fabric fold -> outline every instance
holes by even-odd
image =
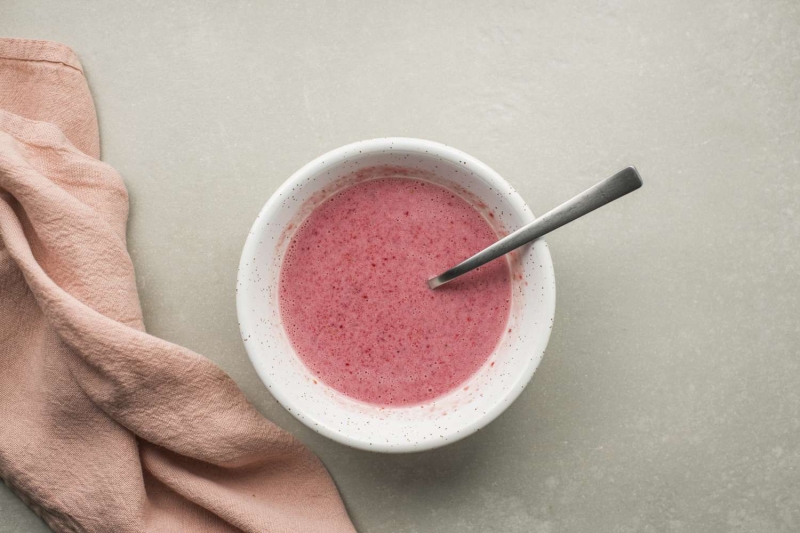
[[[319,460],[294,438],[262,417],[248,402],[234,382],[214,364],[194,352],[145,333],[132,264],[126,248],[128,196],[121,176],[100,160],[95,109],[79,62],[69,48],[50,42],[0,39],[0,477],[56,531],[170,532],[175,531],[354,532],[332,480]]]

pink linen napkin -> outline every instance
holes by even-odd
[[[51,42],[0,39],[0,477],[56,532],[354,532],[332,480],[319,460],[297,440],[259,415],[228,376],[204,357],[145,333],[131,260],[126,249],[127,191],[116,170],[99,161],[99,138],[94,106],[80,63],[68,47]]]

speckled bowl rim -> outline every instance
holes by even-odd
[[[381,152],[392,149],[396,151],[412,150],[445,157],[450,160],[467,162],[474,172],[493,185],[499,191],[503,191],[509,204],[523,220],[531,220],[535,218],[525,202],[512,186],[486,164],[464,152],[438,142],[413,138],[387,137],[354,142],[329,151],[306,164],[289,177],[273,194],[260,211],[247,237],[240,260],[237,276],[238,289],[236,300],[237,314],[240,324],[245,323],[251,312],[247,305],[243,282],[247,274],[246,258],[254,256],[260,239],[271,219],[269,213],[278,209],[282,198],[300,184],[308,180],[322,168],[333,165],[345,155],[358,152],[364,155]],[[388,453],[406,453],[430,450],[450,444],[473,434],[490,423],[503,413],[519,396],[533,377],[547,347],[552,329],[547,329],[538,338],[536,349],[532,350],[527,365],[515,381],[511,382],[502,396],[498,396],[495,403],[482,417],[456,430],[452,430],[438,438],[431,439],[421,444],[394,443],[390,445],[382,444],[376,440],[370,443],[350,436],[321,424],[312,426],[302,414],[300,409],[283,391],[282,384],[273,381],[259,358],[263,357],[254,345],[244,342],[248,357],[261,380],[276,400],[300,422],[322,435],[342,444],[361,450]],[[550,270],[555,280],[552,258],[544,239],[538,239],[532,245],[542,265]],[[556,289],[554,282],[541,305],[547,306],[546,315],[553,321],[555,314]],[[239,331],[244,341],[246,333]]]

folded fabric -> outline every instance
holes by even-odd
[[[203,356],[145,333],[131,260],[126,250],[127,192],[118,172],[99,160],[99,137],[94,107],[80,63],[69,48],[50,42],[0,39],[0,477],[56,532],[354,532],[332,479],[318,459],[297,440],[259,415],[228,376]]]

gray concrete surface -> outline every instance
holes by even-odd
[[[233,376],[262,413],[306,442],[329,466],[359,531],[372,533],[463,532],[800,532],[800,273],[800,4],[794,0],[525,2],[118,2],[1,0],[0,35],[58,40],[73,46],[86,68],[100,117],[103,157],[124,175],[131,193],[130,243],[149,332],[207,354]],[[298,167],[322,152],[351,141],[392,134],[444,141],[483,160],[512,182],[538,214],[625,165],[637,164],[646,181],[643,190],[550,236],[558,284],[557,318],[549,350],[530,387],[500,419],[469,439],[437,451],[405,456],[385,456],[350,450],[313,433],[290,416],[267,393],[248,362],[235,325],[234,288],[238,256],[250,224],[270,193]],[[0,492],[0,533],[45,531],[39,519],[4,488]]]

